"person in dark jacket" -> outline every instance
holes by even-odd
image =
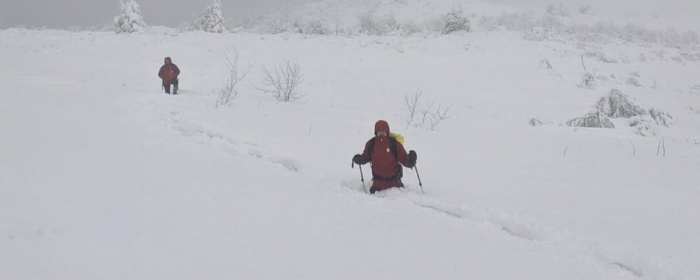
[[[170,94],[170,86],[173,85],[173,94],[177,94],[178,86],[178,76],[180,73],[180,69],[174,64],[172,62],[170,57],[165,57],[164,61],[164,65],[160,69],[158,75],[162,80],[162,84],[167,94]]]
[[[417,158],[416,152],[412,150],[408,153],[400,142],[389,136],[390,132],[389,125],[385,120],[380,120],[375,123],[375,136],[366,143],[362,154],[356,154],[353,158],[353,162],[360,165],[371,162],[373,182],[370,192],[372,194],[379,191],[394,187],[404,187],[401,180],[402,174],[402,169],[399,164],[412,169],[416,164]]]

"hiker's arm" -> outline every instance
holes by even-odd
[[[365,147],[363,152],[361,155],[362,160],[360,164],[365,164],[370,161],[371,161],[370,150],[371,149],[375,148],[374,147],[370,147],[370,142],[372,141],[368,141],[365,145]]]
[[[401,143],[397,141],[397,159],[402,165],[406,167],[411,168],[415,165],[415,162],[411,162],[405,149]]]

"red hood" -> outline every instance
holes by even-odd
[[[375,123],[375,128],[374,132],[376,136],[376,132],[380,129],[382,129],[387,132],[388,135],[390,132],[389,126],[387,122],[383,120],[380,120]]]

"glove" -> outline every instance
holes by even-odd
[[[410,163],[414,166],[417,160],[417,155],[415,151],[414,150],[410,150],[408,154],[408,158]]]
[[[352,161],[356,164],[360,165],[363,164],[363,159],[361,155],[359,154],[357,154],[353,157]]]

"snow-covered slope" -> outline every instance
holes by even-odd
[[[700,64],[681,49],[649,44],[582,44],[566,41],[530,41],[512,32],[478,32],[454,36],[368,37],[183,33],[168,35],[117,35],[110,33],[12,29],[0,31],[0,230],[0,274],[3,279],[581,279],[698,279],[700,255],[700,172]],[[350,168],[351,156],[361,151],[378,119],[387,119],[393,131],[406,136],[406,147],[417,151],[423,194],[414,169],[405,171],[406,190],[392,190],[373,196],[364,194],[358,167]],[[635,127],[611,129],[566,127],[565,122],[590,112],[597,101],[615,88],[640,104],[669,113],[674,118],[672,126],[653,125],[641,131]],[[298,61],[304,78],[300,88],[305,97],[293,103],[280,102],[259,91],[265,66],[268,70],[287,58]],[[215,106],[217,95],[227,78],[226,58],[238,53],[241,67],[252,66],[231,106]],[[433,128],[416,118],[408,125],[405,97],[421,91],[422,108],[430,112],[449,107],[447,118]],[[166,55],[182,69],[180,96],[163,95],[156,73]],[[594,89],[578,88],[586,71],[594,74],[598,82]],[[369,165],[362,169],[369,188]],[[534,118],[543,125],[531,126]]]

